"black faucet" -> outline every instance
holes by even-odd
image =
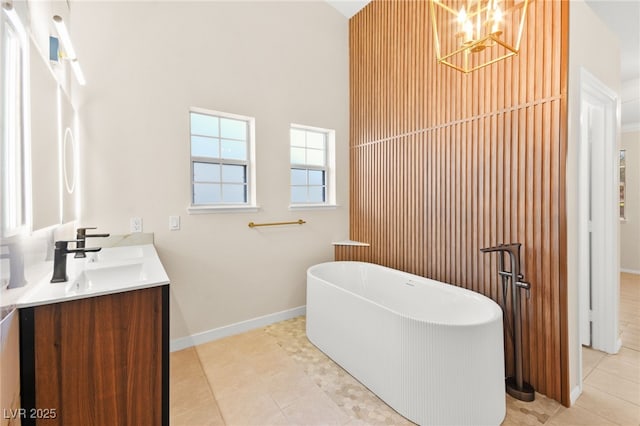
[[[87,234],[86,231],[91,230],[98,229],[95,227],[86,227],[77,229],[76,240],[77,240],[76,247],[78,249],[85,249],[85,239],[91,237],[109,237],[111,234]],[[85,251],[76,251],[74,258],[85,258],[86,256]]]
[[[516,287],[526,289],[528,299],[530,292],[530,284],[523,281],[524,277],[520,271],[520,253],[521,243],[512,243],[510,244],[502,244],[492,247],[479,249],[482,253],[495,252],[499,253],[498,262],[499,260],[499,274],[503,281],[508,278],[512,279]],[[511,270],[509,271],[505,270],[504,254],[508,253],[511,263]]]
[[[523,379],[522,334],[520,291],[522,289],[526,290],[526,296],[529,297],[531,285],[528,282],[524,281],[524,277],[520,270],[520,243],[513,243],[511,244],[502,244],[492,247],[479,249],[482,253],[498,252],[498,274],[502,281],[503,299],[503,308],[506,314],[506,307],[507,303],[506,298],[507,289],[510,279],[512,284],[511,291],[512,299],[511,301],[513,330],[510,329],[510,321],[505,318],[509,331],[512,335],[514,346],[513,352],[515,373],[513,377],[506,378],[506,387],[507,393],[519,400],[530,402],[535,399],[535,391],[533,387]],[[509,255],[510,261],[510,270],[506,270],[504,257],[505,253]]]
[[[54,258],[54,269],[51,283],[65,282],[69,279],[66,273],[66,256],[68,253],[89,252],[96,252],[101,250],[101,248],[82,248],[68,249],[68,243],[71,242],[79,243],[79,240],[73,240],[69,241],[55,241]]]

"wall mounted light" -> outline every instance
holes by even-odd
[[[464,73],[468,73],[515,55],[519,54],[527,7],[530,0],[430,0],[431,12],[437,61]]]
[[[82,71],[74,48],[70,38],[69,33],[63,20],[59,15],[54,15],[53,20],[63,49],[62,53],[59,49],[58,54],[59,58],[64,59],[69,61],[77,81],[80,85],[84,86],[86,82],[84,75]],[[50,41],[50,45],[55,44]]]

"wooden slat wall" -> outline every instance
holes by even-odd
[[[374,1],[350,20],[350,239],[371,244],[369,248],[336,247],[336,259],[369,261],[478,291],[496,300],[500,297],[495,256],[483,255],[478,249],[500,243],[521,242],[524,277],[532,284],[531,298],[523,301],[525,377],[538,391],[568,406],[566,274],[566,235],[564,197],[565,156],[568,3],[557,0],[531,2],[520,55],[467,75],[436,63],[427,1]],[[508,361],[511,357],[511,340],[506,336]],[[513,366],[510,360],[507,364],[509,374]]]

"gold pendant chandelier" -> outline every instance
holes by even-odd
[[[484,67],[519,53],[526,15],[529,0],[430,0],[431,13],[436,55],[437,61],[464,73],[468,73]]]

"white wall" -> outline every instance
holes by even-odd
[[[567,274],[570,387],[573,398],[580,381],[581,372],[579,362],[580,350],[578,314],[578,206],[577,192],[578,186],[578,150],[580,139],[580,70],[582,66],[617,94],[620,90],[620,56],[617,39],[582,0],[572,0],[569,6],[570,17],[569,52],[569,84],[567,174]]]
[[[621,117],[622,131],[625,132],[640,131],[640,78],[624,81],[621,88]]]
[[[620,266],[622,270],[631,272],[640,273],[640,131],[622,133],[620,148],[626,150],[626,193],[625,212],[626,220],[620,222]]]
[[[623,271],[640,273],[640,136],[640,78],[623,82],[621,89],[621,105],[622,131],[620,149],[626,149],[626,203],[625,210],[626,220],[620,222],[620,266]]]
[[[144,232],[154,232],[156,245],[171,280],[171,340],[305,304],[306,268],[313,264],[334,259],[331,242],[348,236],[348,20],[327,4],[322,2],[72,2],[72,32],[88,83],[80,95],[81,138],[84,143],[82,168],[83,196],[81,223],[98,226],[100,232],[127,233],[131,216],[143,217]],[[256,117],[257,189],[258,213],[186,214],[190,196],[189,129],[188,109],[193,106]],[[338,209],[289,212],[289,123],[295,123],[336,129]],[[249,221],[262,222],[300,219],[308,220],[307,225],[253,229],[246,227]],[[181,215],[181,231],[168,230],[168,215]]]

